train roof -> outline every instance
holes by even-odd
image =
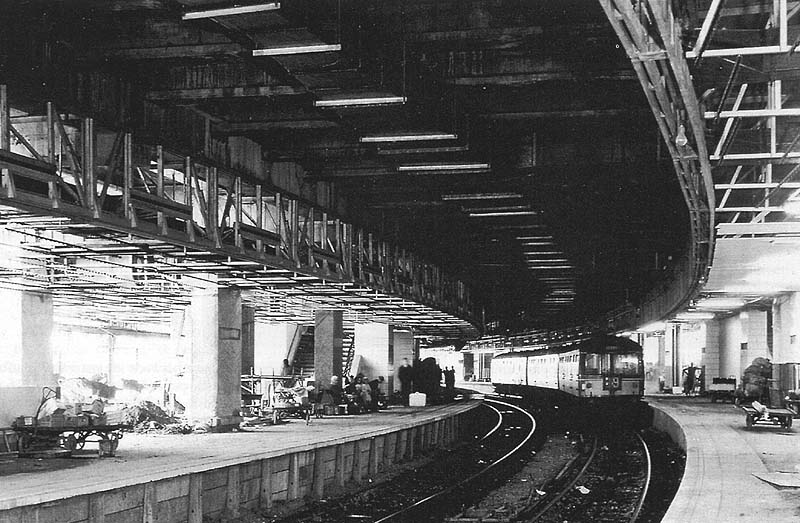
[[[562,342],[555,344],[545,344],[534,346],[516,348],[498,355],[494,358],[515,357],[529,355],[556,354],[579,349],[591,352],[638,352],[642,351],[641,345],[631,339],[617,336],[606,335]],[[609,351],[609,347],[615,348]]]

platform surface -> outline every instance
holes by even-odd
[[[686,470],[677,494],[662,522],[667,523],[753,521],[776,523],[800,522],[800,489],[791,485],[800,485],[800,424],[788,430],[778,425],[757,425],[747,429],[745,411],[730,404],[712,403],[705,397],[650,397],[645,400],[678,422],[684,430],[687,444]]]
[[[257,431],[179,435],[125,434],[113,458],[75,457],[87,464],[74,468],[36,473],[25,473],[0,476],[0,510],[46,502],[217,468],[379,435],[449,417],[474,408],[480,404],[479,400],[473,399],[445,405],[414,408],[396,407],[370,414],[325,417],[321,419],[313,419],[307,426],[304,420],[291,418],[288,422],[266,427]],[[87,443],[87,448],[95,449],[97,444]]]

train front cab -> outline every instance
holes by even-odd
[[[584,353],[580,355],[577,362],[580,366],[579,377],[575,386],[578,391],[578,395],[583,398],[600,398],[627,397],[633,399],[638,399],[642,397],[644,384],[642,354],[624,352],[622,353]]]

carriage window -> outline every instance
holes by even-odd
[[[586,375],[600,375],[602,370],[601,365],[602,359],[602,355],[596,354],[586,354],[584,358],[584,366],[583,373]]]
[[[639,356],[636,354],[619,354],[613,356],[613,373],[625,376],[638,376],[641,372]]]

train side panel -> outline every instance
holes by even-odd
[[[578,350],[573,350],[559,355],[559,363],[558,367],[559,379],[559,390],[573,396],[580,396],[580,354]]]
[[[526,357],[522,355],[517,356],[510,355],[494,358],[492,362],[491,374],[493,383],[497,384],[522,386],[527,385],[526,366]]]
[[[559,354],[544,354],[542,355],[533,355],[528,358],[527,369],[528,381],[528,385],[540,388],[558,390],[559,388],[558,380]]]

